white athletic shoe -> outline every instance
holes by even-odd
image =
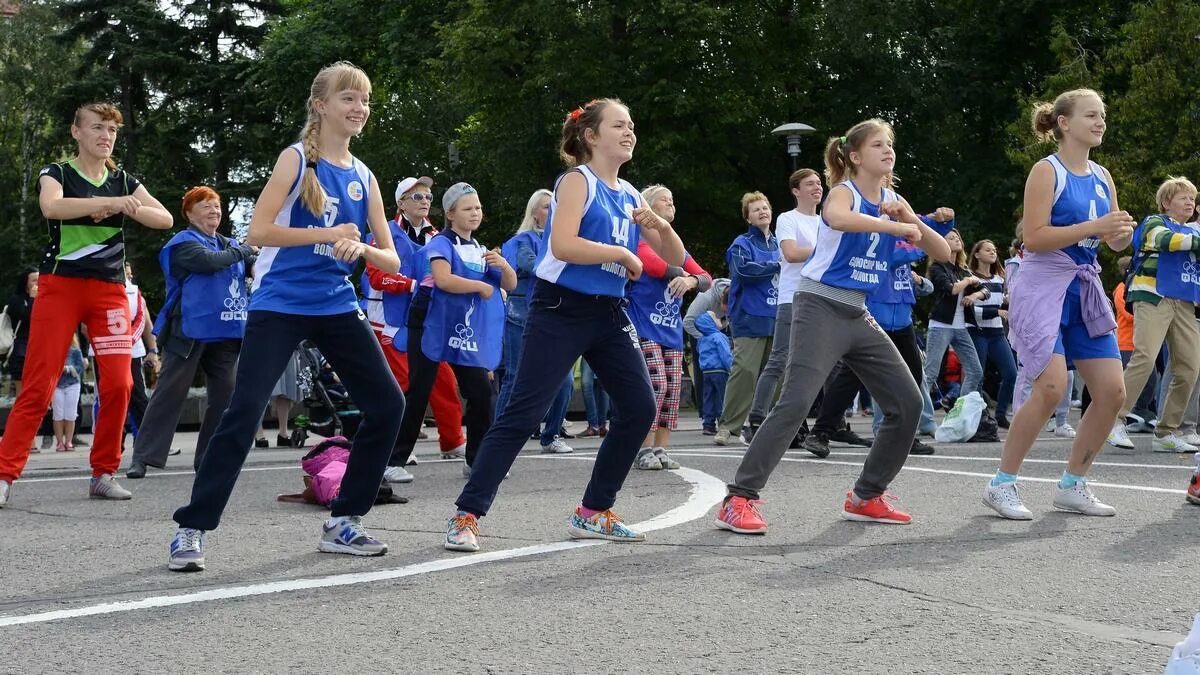
[[[1123,424],[1115,424],[1107,438],[1107,442],[1114,447],[1125,449],[1134,449],[1135,445],[1129,437]]]
[[[1184,641],[1177,644],[1172,651],[1171,658],[1165,670],[1163,675],[1194,675],[1200,672],[1200,613],[1195,618],[1190,634]]]
[[[410,483],[414,480],[414,476],[403,467],[394,466],[390,466],[385,469],[383,476],[384,482],[397,484]]]
[[[1031,511],[1024,506],[1020,498],[1016,482],[1004,483],[998,485],[993,485],[989,482],[982,499],[983,503],[994,510],[1002,517],[1015,520],[1032,520],[1033,516]]]
[[[0,480],[0,508],[3,508],[8,502],[11,491],[12,484],[7,481]]]
[[[1075,438],[1077,434],[1076,430],[1069,424],[1065,423],[1062,425],[1055,426],[1054,432],[1055,436],[1063,438]]]
[[[1115,516],[1116,512],[1115,508],[1099,501],[1092,492],[1086,482],[1080,482],[1069,488],[1058,488],[1053,503],[1054,508],[1061,510],[1093,516]]]
[[[89,484],[89,497],[95,499],[120,500],[128,500],[132,498],[132,493],[120,486],[115,480],[111,474],[104,474],[99,477],[92,478]]]
[[[1200,451],[1200,448],[1187,442],[1177,434],[1173,433],[1163,437],[1155,437],[1152,443],[1152,449],[1155,452],[1172,453],[1192,453]]]
[[[732,433],[723,428],[719,428],[713,438],[714,445],[722,446],[726,446],[730,444]]]
[[[567,444],[560,437],[556,436],[550,444],[541,446],[542,453],[549,454],[566,454],[571,453],[574,451],[572,447]]]
[[[1194,433],[1183,436],[1183,441],[1191,445],[1200,446],[1200,434]]]

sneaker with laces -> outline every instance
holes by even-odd
[[[360,556],[381,556],[388,552],[388,545],[370,536],[363,527],[361,516],[343,516],[328,519],[322,526],[322,536],[318,544],[318,550],[322,552],[346,554]]]
[[[1115,508],[1099,501],[1095,496],[1085,481],[1082,481],[1069,488],[1057,488],[1057,493],[1053,501],[1054,508],[1064,511],[1093,516],[1115,516],[1116,512]]]
[[[713,436],[717,433],[717,429],[715,425],[704,424],[702,430],[702,435],[707,436]]]
[[[659,447],[654,448],[654,454],[659,460],[663,469],[672,470],[682,468],[679,462],[672,458],[665,452],[665,448]]]
[[[1135,445],[1129,437],[1124,425],[1115,423],[1107,438],[1107,442],[1114,447],[1125,449],[1134,449]]]
[[[401,484],[410,483],[414,480],[414,476],[403,467],[397,466],[388,466],[385,470],[383,476],[383,481],[387,483]]]
[[[910,451],[910,455],[931,455],[935,454],[935,448],[915,438],[914,439]]]
[[[828,441],[834,441],[854,446],[863,447],[871,447],[872,441],[865,439],[849,428],[844,428],[834,432],[829,437]]]
[[[866,500],[856,497],[851,489],[847,494],[843,507],[842,515],[844,519],[861,522],[875,522],[887,524],[911,524],[912,516],[893,507],[890,502],[896,499],[894,495],[888,493]]]
[[[457,511],[455,515],[448,519],[446,536],[444,544],[444,549],[454,551],[475,552],[479,550],[479,532],[478,521],[475,515],[464,511]]]
[[[734,435],[733,432],[723,428],[719,428],[712,441],[717,445],[723,446],[734,445],[745,445],[744,441],[740,435]]]
[[[0,508],[3,508],[8,503],[11,493],[12,482],[0,480]]]
[[[655,454],[653,448],[643,448],[639,450],[633,464],[634,468],[640,470],[660,470],[664,468],[661,461]]]
[[[1065,424],[1055,426],[1054,434],[1056,437],[1065,438],[1075,438],[1077,434],[1076,430],[1068,423],[1063,423]]]
[[[717,517],[714,522],[717,528],[726,530],[741,534],[765,534],[768,526],[758,507],[763,501],[756,499],[752,500],[741,496],[730,496],[724,501],[719,509]]]
[[[205,569],[205,560],[203,550],[205,532],[196,529],[180,527],[177,531],[170,545],[168,567],[169,571],[186,572],[201,571]]]
[[[1002,517],[1014,520],[1032,520],[1033,516],[1031,511],[1024,506],[1020,498],[1016,482],[1002,483],[998,485],[993,485],[989,482],[982,499],[984,505],[994,510]]]
[[[1182,437],[1183,441],[1188,444],[1196,446],[1200,446],[1200,434],[1193,432]]]
[[[747,446],[751,444],[754,436],[762,422],[756,423],[749,422],[743,426],[741,434],[741,439]]]
[[[465,459],[466,453],[466,448],[465,444],[462,444],[450,450],[444,450],[440,452],[440,456],[444,460]]]
[[[1200,672],[1200,613],[1195,618],[1190,632],[1184,641],[1177,643],[1172,650],[1171,656],[1163,675],[1194,675]]]
[[[1200,470],[1196,473],[1194,473],[1190,480],[1189,486],[1186,493],[1186,500],[1193,504],[1200,505]],[[4,483],[0,480],[0,495],[4,494]],[[0,496],[0,505],[3,503],[3,497]]]
[[[541,448],[542,453],[547,454],[566,454],[571,453],[574,451],[572,447],[567,444],[563,439],[556,435],[552,442],[548,445],[542,445]]]
[[[820,432],[816,432],[808,434],[804,441],[804,449],[819,458],[823,459],[829,456],[830,450],[828,443],[830,439]]]
[[[120,486],[115,480],[111,474],[104,474],[90,480],[89,489],[89,497],[95,499],[124,500],[128,500],[132,498],[132,493]]]
[[[568,520],[568,533],[572,538],[589,539],[600,539],[610,541],[626,543],[641,542],[645,540],[645,534],[630,529],[616,513],[609,509],[597,513],[589,517],[584,517],[579,510],[583,507],[577,507]]]
[[[1172,433],[1162,437],[1155,437],[1152,442],[1152,449],[1155,452],[1172,453],[1194,453],[1200,450],[1197,446],[1188,443],[1176,433]]]

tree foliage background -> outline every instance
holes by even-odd
[[[896,125],[902,193],[919,209],[954,206],[967,242],[986,237],[1007,244],[1019,215],[1024,178],[1032,162],[1052,149],[1033,140],[1028,121],[1031,104],[1070,88],[1087,85],[1102,91],[1109,105],[1110,132],[1095,158],[1113,171],[1123,206],[1140,218],[1153,212],[1153,189],[1168,175],[1200,175],[1200,6],[1193,0],[995,0],[712,0],[419,0],[382,4],[355,0],[193,1],[175,0],[34,0],[0,23],[0,178],[1,269],[12,271],[36,259],[45,234],[33,180],[42,164],[71,156],[70,113],[86,99],[118,102],[127,119],[115,156],[173,211],[190,185],[211,184],[227,198],[227,226],[242,226],[277,152],[297,137],[311,78],[321,66],[343,58],[362,66],[373,79],[372,115],[367,129],[352,147],[387,187],[406,175],[432,175],[440,188],[462,179],[479,187],[485,204],[484,242],[497,245],[514,230],[530,192],[551,185],[562,168],[557,159],[558,130],[567,111],[593,97],[618,96],[630,106],[640,136],[625,176],[637,186],[663,182],[675,192],[679,228],[690,249],[711,272],[724,273],[723,251],[743,226],[737,204],[743,191],[762,190],[780,212],[791,207],[784,142],[768,133],[779,124],[801,120],[819,129],[803,142],[800,166],[820,167],[824,141],[864,118],[878,115]],[[168,235],[138,228],[130,237],[130,256],[152,305],[162,296],[156,253]]]

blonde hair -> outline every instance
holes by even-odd
[[[891,125],[877,117],[857,123],[840,138],[834,137],[828,139],[824,155],[825,163],[825,177],[831,188],[849,178],[853,178],[855,170],[849,156],[851,152],[857,152],[872,137],[879,132],[886,132],[893,141],[895,136]],[[890,177],[889,184],[895,181],[894,177]]]
[[[646,207],[650,208],[656,200],[665,194],[672,194],[670,189],[663,185],[659,184],[655,184],[649,186],[642,190],[641,195]]]
[[[542,188],[535,191],[528,200],[525,210],[523,219],[517,231],[518,234],[523,232],[532,231],[537,229],[537,223],[534,217],[534,212],[543,198],[552,198],[553,194],[550,190]]]
[[[319,183],[316,173],[316,164],[320,157],[319,136],[321,125],[321,118],[316,110],[315,103],[319,100],[323,101],[337,92],[351,90],[369,94],[371,90],[371,82],[365,72],[347,61],[339,61],[322,69],[313,80],[306,105],[307,119],[299,137],[303,146],[305,167],[303,167],[300,192],[300,201],[312,214],[321,215],[325,209],[325,193]]]
[[[1161,184],[1156,193],[1156,201],[1159,207],[1165,211],[1169,203],[1177,196],[1181,193],[1190,194],[1193,196],[1197,196],[1197,187],[1187,178],[1182,176],[1178,177],[1168,176],[1167,180]]]
[[[92,102],[81,105],[77,108],[74,115],[73,126],[78,127],[82,126],[82,116],[85,111],[95,114],[103,121],[110,121],[115,123],[119,130],[123,125],[123,116],[120,110],[116,105],[106,102]],[[105,159],[105,166],[112,171],[117,170],[117,166],[111,156]]]
[[[1034,107],[1031,119],[1032,127],[1037,137],[1042,140],[1061,141],[1063,137],[1062,132],[1058,124],[1058,117],[1063,116],[1068,117],[1072,115],[1079,100],[1092,95],[1104,102],[1099,93],[1089,88],[1081,88],[1062,93],[1052,102],[1038,102]]]
[[[765,201],[770,208],[770,202],[766,195],[759,191],[752,192],[746,192],[741,199],[741,209],[743,218],[748,220],[748,209],[750,204],[757,201]]]

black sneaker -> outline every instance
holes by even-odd
[[[997,428],[1008,429],[1010,428],[1010,423],[1009,419],[1005,416],[997,416],[996,418]]]
[[[863,438],[856,433],[852,429],[844,428],[830,435],[829,440],[855,446],[868,447],[872,446],[872,441]]]
[[[127,471],[126,476],[129,479],[140,479],[145,477],[147,469],[146,465],[143,463],[134,461]]]
[[[911,455],[932,455],[936,452],[934,447],[924,443],[917,439],[914,439],[910,452]]]
[[[756,432],[760,425],[760,424],[748,423],[743,426],[741,435],[747,446],[750,445]]]
[[[823,433],[810,433],[805,439],[803,445],[804,449],[819,458],[823,459],[829,456],[830,452],[828,444],[828,439]]]
[[[255,439],[254,446],[257,448],[269,448],[269,442],[266,437],[259,437]]]

